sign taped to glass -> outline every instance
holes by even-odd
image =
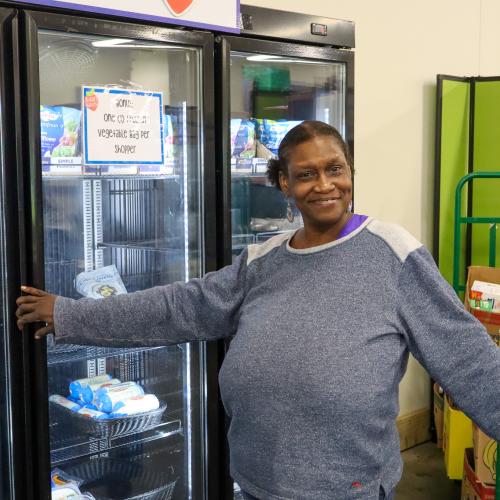
[[[162,165],[164,161],[163,122],[163,97],[161,92],[153,92],[101,87],[82,86],[83,133],[83,143],[84,165],[128,165],[139,164]]]

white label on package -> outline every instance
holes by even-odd
[[[162,165],[164,161],[163,121],[163,100],[161,92],[151,92],[101,87],[91,87],[83,86],[82,91],[83,129],[83,143],[84,161],[85,165],[136,164]]]

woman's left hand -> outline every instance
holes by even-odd
[[[33,287],[25,286],[21,286],[21,290],[25,295],[20,296],[16,301],[18,307],[16,311],[17,321],[17,327],[22,331],[26,324],[37,322],[44,322],[45,326],[35,331],[35,339],[40,339],[49,333],[54,331],[54,307],[57,296],[48,293],[42,290]]]

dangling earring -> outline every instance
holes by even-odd
[[[287,218],[288,222],[292,223],[294,220],[294,215],[290,201],[289,197],[287,203]]]
[[[347,210],[345,210],[349,213],[352,212],[352,201],[351,201],[348,206]]]

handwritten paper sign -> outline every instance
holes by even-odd
[[[163,101],[161,92],[149,92],[112,88],[83,86],[82,91],[83,131],[83,142],[84,164],[88,165],[111,164],[163,164],[164,160],[163,123]]]

